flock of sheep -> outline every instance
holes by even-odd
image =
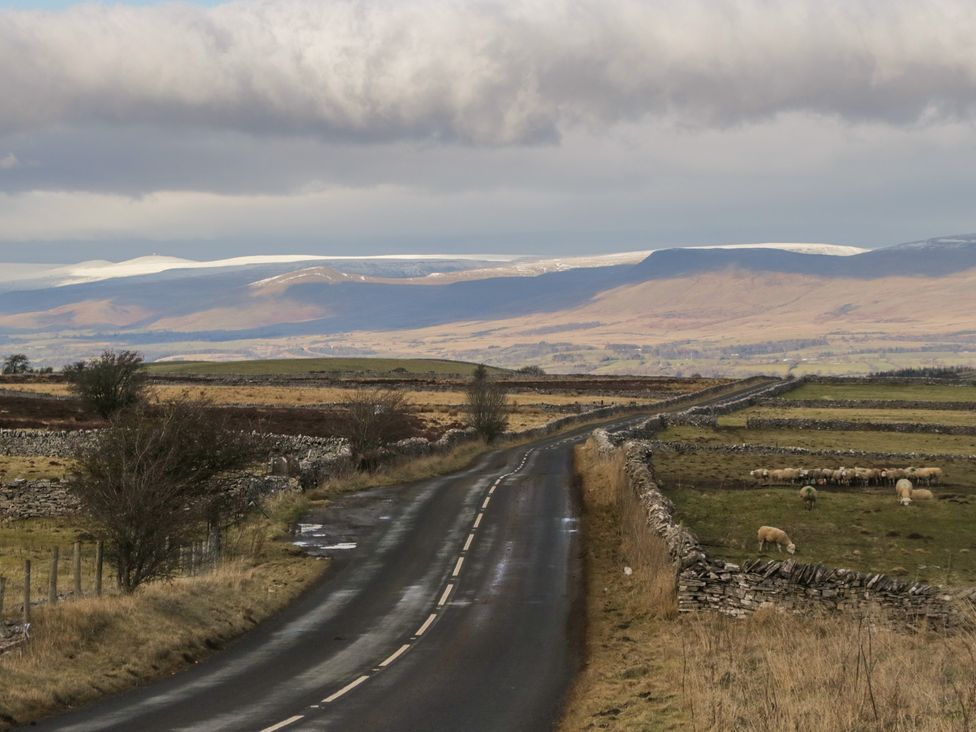
[[[792,483],[809,483],[822,486],[829,485],[855,486],[884,485],[895,485],[898,480],[907,479],[919,484],[931,485],[940,483],[944,476],[944,471],[938,467],[876,468],[865,468],[857,467],[849,468],[793,468],[773,469],[761,468],[750,471],[750,476],[761,485]]]
[[[911,479],[931,485],[940,483],[944,477],[944,471],[939,467],[877,468],[843,468],[799,469],[795,468],[777,469],[762,468],[750,471],[750,476],[761,484],[809,482],[814,482],[818,485],[894,485],[896,496],[900,505],[907,506],[914,500],[930,500],[935,497],[930,489],[915,488]],[[758,529],[759,552],[763,551],[767,543],[776,545],[780,552],[785,548],[789,554],[795,554],[796,546],[785,531],[775,527],[763,526]],[[800,490],[799,495],[807,510],[812,510],[816,507],[817,491],[814,485],[806,484]]]

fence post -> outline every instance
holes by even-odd
[[[0,575],[0,637],[6,636],[6,625],[4,619],[5,591],[6,585],[6,578]]]
[[[24,582],[23,605],[23,622],[25,626],[30,623],[31,588],[31,560],[26,559],[24,565]]]
[[[197,542],[193,541],[190,545],[190,576],[196,576],[197,560]]]
[[[58,578],[59,552],[59,547],[55,546],[52,550],[51,568],[49,590],[49,603],[53,605],[57,604],[58,600],[57,586]]]
[[[96,596],[101,596],[102,592],[103,555],[103,543],[100,539],[96,544],[95,559],[95,592]]]
[[[81,545],[79,541],[75,541],[73,547],[73,587],[75,599],[80,599],[82,595],[81,586]]]

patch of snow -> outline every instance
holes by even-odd
[[[864,248],[845,245],[839,245],[820,243],[752,243],[746,244],[695,245],[687,248],[705,249],[775,249],[799,253],[838,256],[851,256],[864,253],[871,250]]]

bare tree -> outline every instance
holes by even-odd
[[[343,435],[349,441],[351,449],[355,455],[359,456],[361,465],[368,467],[374,463],[375,452],[385,445],[410,436],[413,432],[415,421],[410,412],[408,401],[403,393],[395,390],[372,390],[362,389],[344,403],[345,413]]]
[[[3,361],[2,372],[5,375],[13,375],[26,373],[30,371],[30,362],[27,356],[21,353],[9,354]]]
[[[107,418],[116,412],[137,403],[143,398],[147,382],[147,378],[143,368],[143,357],[136,352],[124,350],[119,352],[106,350],[99,357],[86,361],[80,361],[64,367],[64,373],[76,394],[102,417]]]
[[[503,433],[507,426],[510,409],[505,392],[499,384],[491,378],[486,367],[482,364],[475,369],[472,380],[467,389],[467,407],[472,425],[485,440],[490,443]]]
[[[85,512],[95,525],[95,532],[106,540],[110,559],[116,564],[118,587],[129,594],[146,581],[169,576],[177,566],[179,546],[199,534],[207,523],[212,523],[226,502],[227,486],[218,478],[226,471],[245,464],[255,456],[250,436],[229,430],[224,419],[206,405],[183,400],[151,407],[143,404],[116,414],[108,428],[101,432],[95,447],[77,453],[78,475],[72,487]]]

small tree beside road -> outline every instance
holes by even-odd
[[[353,454],[358,457],[361,467],[371,467],[375,462],[376,452],[385,445],[412,435],[414,419],[409,410],[409,404],[404,393],[393,390],[373,390],[361,389],[345,402],[344,426],[342,430],[343,436],[348,440]]]
[[[503,389],[489,374],[485,365],[481,364],[475,369],[472,380],[467,389],[467,407],[472,425],[486,442],[491,443],[507,429],[510,407]]]
[[[227,501],[227,486],[216,478],[226,471],[243,466],[255,457],[251,436],[228,429],[224,420],[205,405],[184,400],[151,406],[141,404],[113,415],[110,426],[101,432],[95,446],[77,453],[78,474],[73,487],[85,514],[95,523],[95,532],[106,541],[109,558],[116,564],[118,587],[128,594],[145,582],[170,576],[177,567],[180,546],[198,535],[208,523],[214,523]]]
[[[147,378],[143,368],[143,357],[136,352],[125,350],[117,352],[106,350],[98,357],[87,361],[80,361],[64,367],[64,373],[75,393],[100,416],[106,419],[120,410],[135,404],[143,398],[147,383]]]

